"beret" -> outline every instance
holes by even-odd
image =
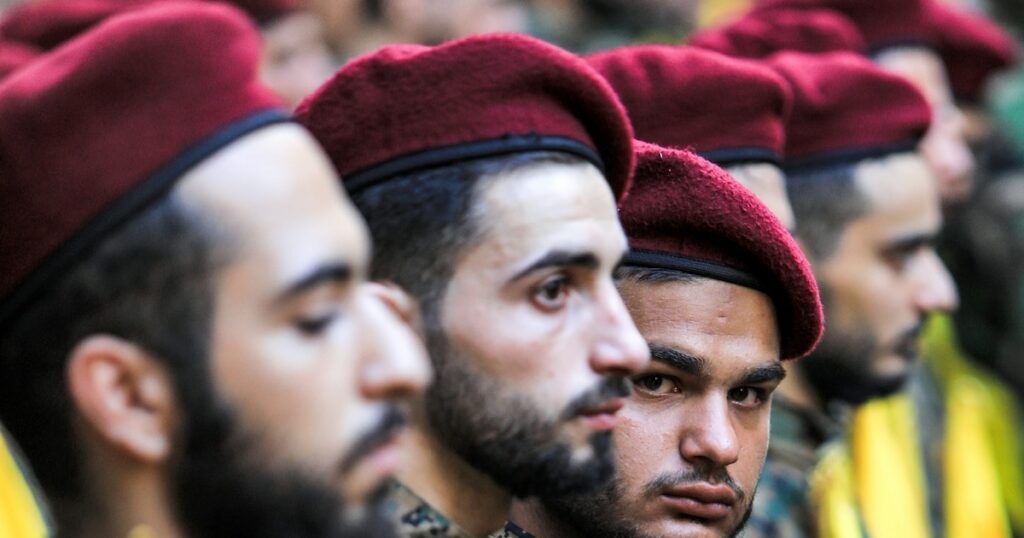
[[[21,4],[11,9],[0,22],[0,38],[29,45],[44,51],[51,50],[115,14],[144,6],[147,2],[143,0],[42,0]]]
[[[783,7],[803,9],[828,9],[836,11],[849,19],[859,30],[865,41],[869,50],[873,52],[894,46],[907,45],[917,45],[934,46],[935,36],[930,21],[928,4],[931,0],[760,0],[759,7]]]
[[[642,45],[621,48],[588,56],[587,61],[610,82],[624,105],[632,122],[636,138],[667,147],[691,148],[705,158],[722,165],[753,161],[781,162],[784,143],[784,125],[792,100],[787,82],[771,69],[752,61],[733,58],[714,52],[686,46]]]
[[[14,42],[0,40],[0,80],[1,80],[18,68],[28,63],[36,57],[40,53],[38,51],[29,46]]]
[[[276,97],[256,81],[261,41],[250,20],[231,6],[190,2],[158,4],[113,17],[15,72],[0,83],[0,323],[115,228],[167,193],[187,170],[232,141],[260,127],[288,119]]]
[[[850,163],[869,158],[877,158],[888,154],[915,150],[931,123],[931,108],[923,95],[906,79],[883,70],[870,61],[856,54],[840,52],[814,55],[791,52],[780,52],[765,61],[790,83],[794,95],[793,109],[787,124],[787,138],[784,168],[791,171],[802,167]]]
[[[8,11],[0,21],[0,38],[24,43],[43,50],[50,50],[96,25],[110,16],[147,6],[157,0],[39,0],[19,5]],[[304,7],[301,0],[225,0],[246,12],[260,24],[266,24],[290,12]]]
[[[934,3],[932,7],[932,18],[938,38],[936,49],[945,65],[955,97],[961,101],[976,102],[981,99],[985,84],[990,76],[1013,65],[1017,60],[1018,50],[1014,39],[996,24],[981,16]]]
[[[719,167],[690,152],[637,142],[637,168],[632,192],[621,208],[621,219],[630,244],[624,265],[672,269],[756,289],[765,293],[772,299],[779,329],[781,355],[784,360],[806,356],[818,344],[824,329],[824,317],[817,285],[807,259],[788,231],[767,207]]]
[[[786,7],[770,8],[754,8],[731,23],[699,32],[691,37],[687,43],[693,46],[716,51],[733,57],[763,58],[776,52],[789,50],[810,53],[819,53],[841,51],[864,52],[867,46],[857,27],[845,17],[829,9],[794,9]]]
[[[464,38],[438,46],[398,45],[387,47],[351,61],[297,107],[296,118],[310,130],[326,150],[351,192],[399,175],[465,160],[533,150],[554,150],[574,154],[600,167],[619,200],[627,193],[633,169],[632,130],[622,106],[610,86],[584,60],[564,50],[531,37],[512,34],[494,34]]]

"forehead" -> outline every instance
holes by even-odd
[[[369,252],[368,236],[363,222],[340,188],[337,176],[313,139],[298,125],[282,124],[261,129],[242,138],[221,150],[188,173],[178,186],[185,200],[199,207],[226,231],[231,240],[235,258],[255,258],[286,274],[298,274],[327,258],[352,264],[357,267],[367,264]]]
[[[474,212],[482,227],[485,239],[481,247],[496,256],[512,260],[536,251],[559,248],[592,252],[596,255],[620,256],[625,247],[625,236],[619,223],[613,194],[605,179],[598,169],[589,163],[565,163],[542,162],[482,179]]]
[[[620,284],[620,291],[629,311],[642,335],[647,342],[677,349],[704,358],[717,368],[740,368],[780,358],[778,330],[774,307],[767,295],[752,289],[708,278],[698,278],[691,282],[644,283],[627,280]]]
[[[884,226],[893,234],[935,234],[941,225],[941,213],[935,177],[922,157],[916,153],[904,153],[863,162],[856,169],[856,180],[858,187],[867,197],[871,209],[861,220],[874,222]]]
[[[875,58],[876,63],[888,70],[902,75],[911,81],[924,95],[933,106],[951,101],[951,95],[944,65],[940,57],[933,51],[924,47],[912,47],[908,46],[888,49],[878,54]]]

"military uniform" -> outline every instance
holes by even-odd
[[[387,509],[398,529],[400,536],[407,538],[426,538],[437,537],[460,538],[473,538],[471,534],[463,529],[401,483],[394,481],[389,485]],[[508,521],[503,528],[489,535],[488,538],[534,538],[532,535]]]
[[[754,500],[751,516],[743,533],[743,537],[777,537],[797,538],[816,536],[813,517],[809,503],[809,477],[817,462],[819,449],[839,431],[838,422],[823,414],[798,408],[777,395],[774,400],[771,415],[771,431],[768,454]]]

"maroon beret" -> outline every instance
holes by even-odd
[[[99,23],[112,15],[145,5],[144,0],[41,0],[22,4],[10,10],[0,22],[0,37],[32,46],[45,51],[51,50]]]
[[[0,82],[0,293],[0,323],[116,227],[165,194],[188,169],[237,138],[260,127],[288,119],[275,96],[256,82],[261,43],[247,16],[224,4],[166,3],[116,16],[24,67]]]
[[[632,129],[621,104],[610,87],[583,59],[550,44],[524,35],[497,34],[465,38],[435,47],[412,45],[390,46],[351,61],[297,107],[296,116],[321,142],[351,191],[403,174],[464,160],[532,150],[555,150],[577,155],[601,168],[619,200],[627,192],[633,170]]]
[[[293,12],[306,8],[306,3],[302,0],[224,0],[244,10],[261,25],[266,25],[271,24],[278,19]]]
[[[934,46],[935,36],[928,13],[928,2],[933,0],[759,0],[759,6],[776,8],[781,7],[804,9],[831,9],[845,16],[855,25],[862,35],[870,51],[878,51],[889,47],[903,45],[919,45]]]
[[[722,165],[753,161],[781,162],[784,143],[784,125],[792,99],[787,83],[770,68],[753,61],[731,58],[715,52],[685,46],[642,45],[616,49],[591,55],[586,60],[611,83],[629,113],[637,139],[668,147],[691,148],[705,158]]]
[[[829,9],[794,9],[786,7],[770,8],[754,8],[740,18],[728,24],[699,32],[690,38],[689,45],[716,51],[730,56],[753,58],[763,58],[776,52],[789,50],[810,53],[819,53],[840,51],[865,52],[866,45],[856,26],[845,17]]]
[[[15,70],[27,64],[38,56],[39,52],[31,47],[20,43],[0,40],[0,81]]]
[[[624,265],[670,269],[740,285],[764,292],[771,298],[775,307],[783,360],[806,356],[820,340],[824,327],[824,318],[817,285],[808,262],[789,232],[766,206],[719,167],[690,152],[637,142],[637,168],[632,192],[621,208],[621,218],[631,245]]]
[[[842,52],[814,55],[783,51],[766,60],[790,84],[794,95],[793,108],[787,127],[787,143],[785,153],[786,169],[856,161],[883,156],[887,154],[914,150],[930,126],[931,110],[926,98],[906,79],[885,71],[861,56]]]
[[[938,38],[937,50],[945,65],[954,94],[959,101],[976,102],[981,99],[985,84],[990,76],[1013,65],[1017,60],[1018,49],[1014,39],[996,24],[981,16],[955,9],[935,2],[932,6],[932,18]]]

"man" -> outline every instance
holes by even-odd
[[[717,53],[689,47],[646,45],[616,49],[588,56],[587,61],[611,83],[628,111],[638,139],[673,148],[691,148],[701,156],[722,167],[752,192],[773,211],[789,230],[794,227],[793,214],[785,190],[785,179],[779,167],[784,143],[784,124],[790,109],[792,97],[786,82],[769,68],[754,62],[730,58]]]
[[[429,370],[412,334],[397,321],[402,297],[364,282],[369,247],[364,225],[340,191],[336,174],[308,134],[287,120],[275,96],[258,84],[259,38],[242,13],[221,4],[166,3],[115,17],[10,75],[0,86],[0,198],[3,202],[0,289],[0,418],[23,449],[51,503],[60,533],[79,536],[383,536],[370,500],[396,465],[397,402],[425,386]]]
[[[769,452],[748,535],[785,536],[815,535],[813,518],[807,510],[808,476],[816,462],[816,450],[836,434],[843,409],[901,389],[917,356],[915,341],[926,313],[953,307],[957,295],[946,270],[930,245],[942,222],[934,177],[917,148],[929,125],[931,113],[921,94],[902,78],[886,73],[856,55],[844,53],[811,56],[784,52],[769,59],[770,64],[790,83],[794,93],[794,109],[787,127],[786,162],[787,188],[797,221],[796,235],[813,266],[821,291],[829,324],[819,347],[807,358],[794,365],[779,391],[772,413],[773,430]]]
[[[618,477],[600,492],[560,497],[545,497],[516,505],[512,519],[540,537],[628,537],[737,535],[749,512],[768,445],[768,423],[772,392],[786,374],[779,361],[801,357],[813,348],[824,326],[815,282],[803,254],[779,220],[766,207],[719,168],[688,152],[641,144],[634,187],[621,213],[632,249],[617,274],[625,302],[652,352],[652,366],[632,378],[634,393],[615,432]]]
[[[326,148],[367,221],[377,247],[373,278],[395,283],[418,299],[423,313],[423,328],[436,376],[414,418],[407,464],[399,473],[392,497],[405,536],[483,536],[500,528],[513,498],[546,492],[587,490],[607,480],[612,475],[611,430],[629,389],[627,378],[648,363],[648,352],[612,283],[611,275],[627,246],[615,208],[628,190],[632,173],[632,130],[611,88],[583,60],[555,47],[525,36],[497,35],[468,38],[436,47],[393,46],[351,62],[299,107],[296,114]]]
[[[263,42],[262,57],[260,64],[260,79],[291,107],[321,84],[331,74],[333,61],[327,46],[322,25],[318,17],[300,0],[234,0],[229,2],[244,10],[259,27]],[[17,6],[5,15],[0,25],[0,39],[49,51],[111,16],[145,6],[153,0],[43,0]]]
[[[964,138],[962,113],[955,106],[945,67],[936,51],[942,38],[942,30],[936,23],[938,12],[945,12],[951,9],[935,0],[894,0],[881,3],[871,0],[758,0],[769,16],[773,9],[792,8],[818,10],[823,8],[833,10],[847,17],[861,33],[867,46],[866,51],[874,61],[887,70],[897,73],[910,79],[925,96],[932,107],[934,120],[921,148],[936,177],[944,206],[952,206],[965,200],[973,188],[974,161]]]

